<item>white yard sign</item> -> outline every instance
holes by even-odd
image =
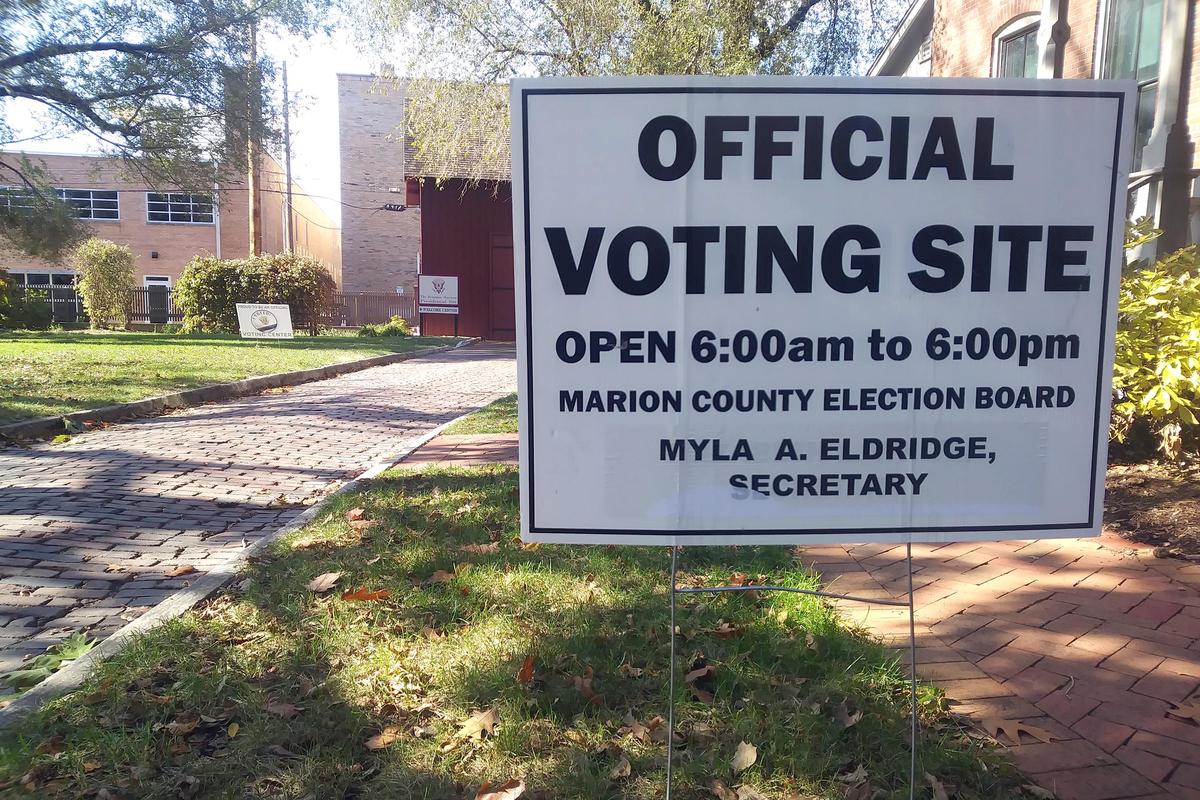
[[[289,305],[284,304],[246,304],[238,303],[236,306],[241,338],[290,339],[294,337]]]
[[[1130,139],[1132,82],[752,78],[517,80],[512,87],[514,210],[520,386],[522,536],[531,541],[688,544],[931,541],[1096,535],[1101,522],[1115,316]]]
[[[420,275],[418,287],[418,313],[425,314],[458,314],[458,276],[449,276]]]

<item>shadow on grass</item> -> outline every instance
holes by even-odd
[[[531,789],[555,798],[653,798],[662,796],[664,737],[651,720],[666,713],[669,622],[665,548],[543,546],[525,549],[516,541],[518,504],[515,469],[389,473],[355,495],[338,498],[322,518],[247,570],[245,580],[198,611],[168,624],[103,666],[84,689],[51,705],[3,747],[0,764],[12,777],[31,773],[41,797],[72,797],[106,788],[136,797],[225,796],[442,798],[472,797],[479,783],[521,777]],[[801,793],[840,799],[849,784],[837,778],[862,770],[869,797],[907,798],[909,698],[904,672],[881,646],[846,629],[823,602],[795,594],[682,598],[677,619],[681,673],[698,668],[707,674],[678,682],[678,798],[711,797],[707,781],[745,782],[772,798]],[[959,800],[1021,796],[1018,776],[992,752],[965,737],[942,717],[934,694],[924,692],[920,769],[955,787]],[[683,583],[725,583],[733,570],[793,585],[816,586],[784,547],[689,549],[680,578]],[[493,735],[477,740],[455,736],[470,715],[486,708],[500,716]],[[757,745],[757,763],[736,776],[729,761],[740,741]],[[357,602],[341,598],[341,591],[358,587],[391,592],[386,598]],[[318,574],[339,572],[337,590],[319,594],[306,587]],[[356,506],[372,524],[356,532],[344,515]],[[381,732],[396,738],[380,750],[369,749],[367,739]],[[517,679],[527,657],[534,668],[528,685]],[[623,756],[630,761],[630,775],[612,777]],[[916,796],[933,796],[924,780]]]

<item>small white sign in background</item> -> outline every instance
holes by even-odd
[[[244,304],[240,303],[236,305],[241,338],[288,339],[295,338],[288,304]]]
[[[1132,112],[1131,82],[1086,81],[744,78],[520,79],[512,83],[514,210],[520,401],[522,535],[526,540],[589,543],[722,544],[999,539],[1097,535],[1101,523],[1114,332]]]
[[[419,275],[418,313],[447,314],[458,314],[458,277],[452,276]]]

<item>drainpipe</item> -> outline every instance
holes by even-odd
[[[214,220],[215,242],[215,256],[219,261],[222,257],[221,240],[221,224],[219,183],[214,182],[213,187],[213,206]]]
[[[1070,36],[1071,31],[1067,22],[1068,6],[1069,0],[1043,0],[1037,40],[1038,44],[1038,57],[1037,78],[1063,78],[1063,49]]]

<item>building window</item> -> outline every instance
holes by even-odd
[[[36,288],[65,287],[73,287],[77,276],[73,273],[25,272],[13,272],[9,274],[16,285]]]
[[[158,193],[148,192],[146,196],[147,200],[147,220],[153,222],[199,224],[214,224],[214,211],[211,195],[172,193]]]
[[[152,286],[163,286],[169,288],[171,287],[172,281],[170,276],[153,275],[144,275],[143,280],[144,286],[148,288]]]
[[[82,219],[112,221],[119,220],[119,196],[117,190],[100,190],[63,188],[54,190],[59,197],[74,208],[77,216]]]
[[[119,195],[117,190],[102,190],[57,188],[53,191],[59,199],[69,204],[75,211],[76,216],[82,219],[112,221],[119,220]],[[32,208],[28,191],[13,187],[0,187],[0,204],[7,208],[28,209]]]
[[[996,43],[994,57],[994,77],[1009,78],[1036,78],[1038,63],[1038,41],[1039,18],[1035,16],[1026,16],[1013,21],[1003,28],[996,36]]]
[[[1138,85],[1133,162],[1134,171],[1142,168],[1142,153],[1152,131],[1158,87],[1161,39],[1164,16],[1164,0],[1109,0],[1109,4],[1103,65],[1103,77],[1136,80]]]

